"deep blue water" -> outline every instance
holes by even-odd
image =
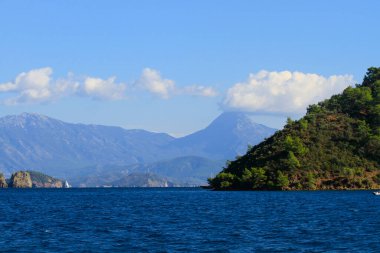
[[[0,251],[21,252],[327,252],[380,252],[380,197],[372,195],[369,191],[280,192],[215,192],[206,190],[186,188],[178,189],[112,189],[0,189]]]

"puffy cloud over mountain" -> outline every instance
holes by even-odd
[[[309,104],[312,104],[327,98],[334,94],[339,93],[348,86],[354,84],[353,76],[349,75],[335,75],[326,77],[316,74],[286,71],[278,72],[261,71],[257,73],[251,74],[245,82],[237,83],[228,89],[227,93],[223,102],[223,106],[225,110],[240,110],[253,112],[279,114],[303,113]]]

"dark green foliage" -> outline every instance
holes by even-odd
[[[301,130],[302,131],[306,131],[308,127],[308,121],[304,119],[301,119],[299,122]]]
[[[303,145],[299,137],[297,136],[293,138],[290,136],[286,136],[284,143],[284,147],[286,151],[296,153],[294,154],[304,155],[307,151],[307,150]]]
[[[215,178],[209,180],[211,186],[216,189],[307,189],[311,190],[318,189],[338,189],[373,188],[380,187],[380,68],[369,68],[362,84],[345,89],[342,94],[332,96],[330,99],[308,107],[307,114],[301,119],[295,122],[289,118],[286,127],[263,142],[249,149],[247,154],[227,164],[226,168]],[[228,187],[220,188],[223,180],[221,173],[226,180]]]
[[[378,174],[377,175],[373,177],[373,181],[378,184],[380,185],[380,173]]]
[[[305,188],[309,190],[315,190],[316,188],[316,179],[315,175],[311,172],[308,172],[304,181],[304,188]]]
[[[215,188],[222,189],[228,189],[232,187],[235,183],[235,176],[231,173],[227,173],[221,172],[214,178],[213,179],[209,179],[209,183],[213,185]]]
[[[295,122],[289,117],[288,117],[286,123],[287,125],[291,125]]]
[[[254,189],[260,189],[264,187],[266,185],[267,181],[267,177],[265,174],[265,170],[262,168],[251,168],[248,174],[243,174],[242,179],[244,184],[248,186],[247,188]],[[243,172],[247,172],[249,170],[246,170]]]
[[[285,165],[286,164],[288,169],[290,170],[294,170],[300,167],[301,166],[299,161],[292,151],[289,151],[288,155],[288,159],[285,161]]]
[[[276,185],[274,185],[280,189],[286,189],[289,185],[289,180],[287,175],[280,171],[277,171]]]

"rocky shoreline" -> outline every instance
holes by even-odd
[[[14,173],[9,179],[6,179],[2,173],[0,173],[0,188],[67,188],[68,186],[65,181],[49,176],[39,172],[33,171],[18,171]]]

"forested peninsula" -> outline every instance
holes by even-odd
[[[227,164],[225,168],[213,178],[208,179],[211,188],[218,190],[319,190],[342,189],[371,189],[380,188],[380,68],[370,67],[367,72],[362,83],[355,86],[346,88],[343,92],[317,104],[308,106],[306,115],[299,120],[294,121],[289,118],[283,130],[277,132],[272,136],[256,146],[249,148],[246,154]]]

